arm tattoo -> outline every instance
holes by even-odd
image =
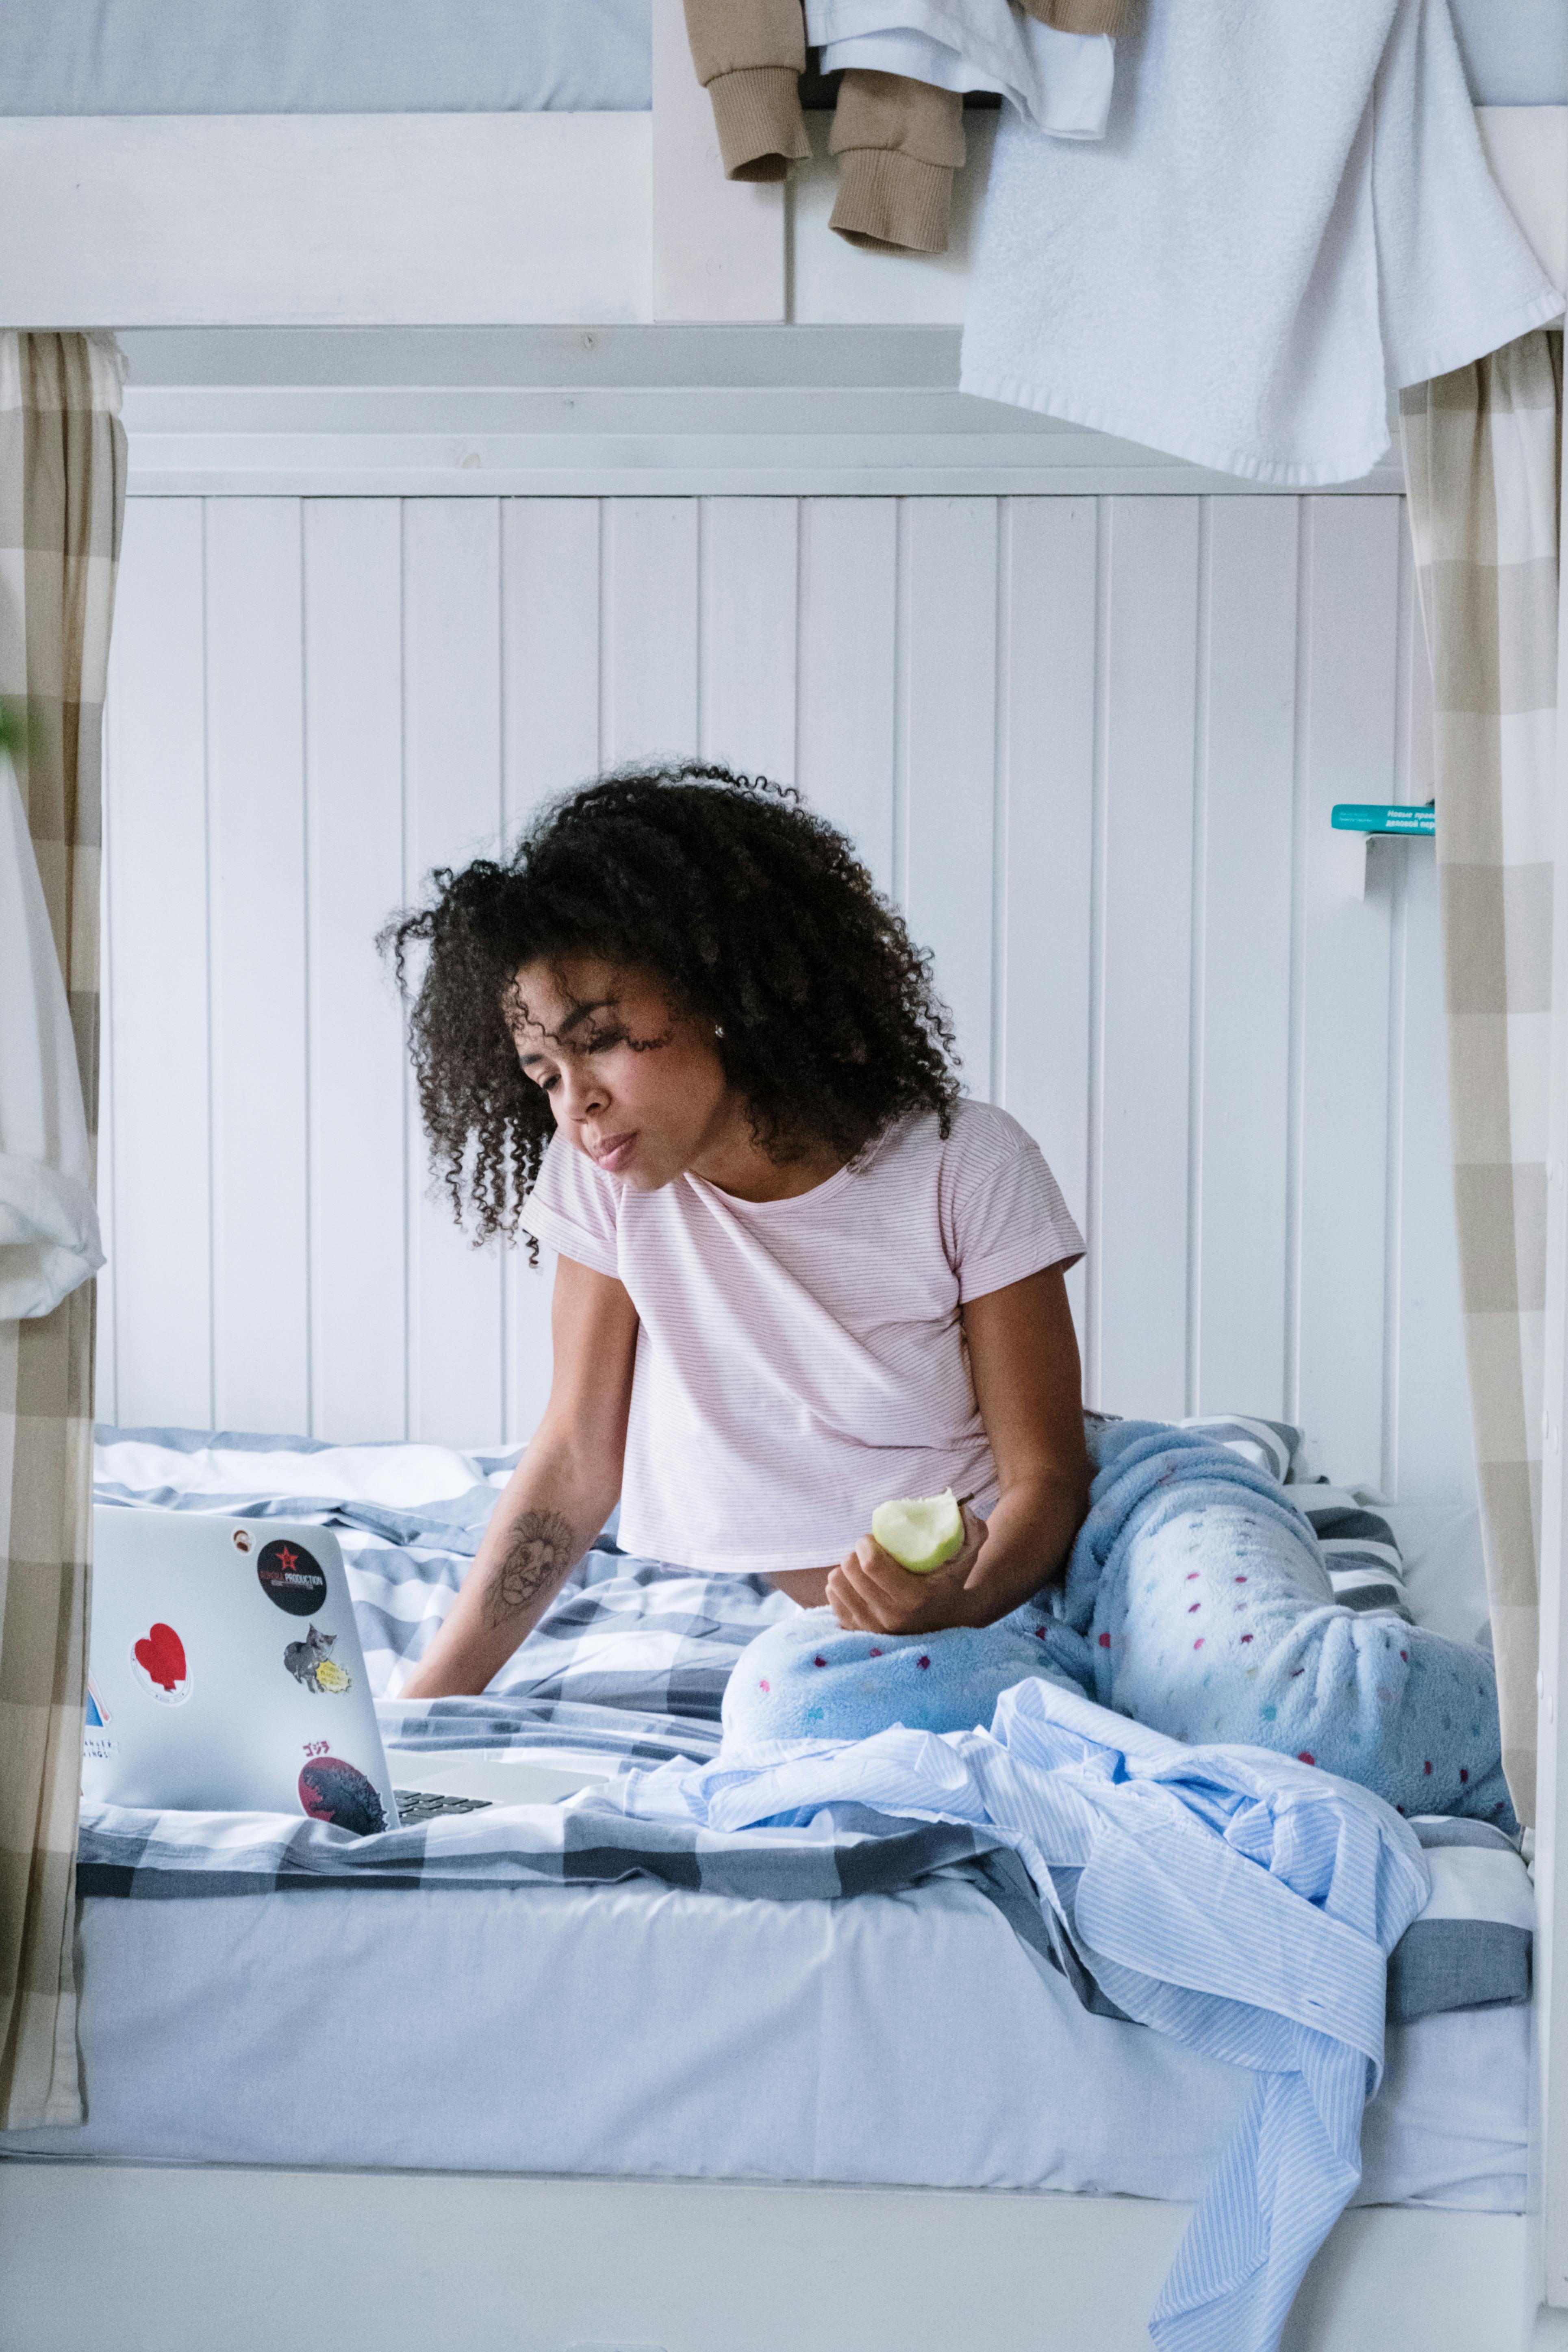
[[[524,1612],[539,1596],[557,1582],[575,1556],[573,1531],[568,1520],[557,1511],[534,1510],[522,1513],[507,1534],[502,1550],[491,1568],[482,1600],[486,1625],[493,1631]]]

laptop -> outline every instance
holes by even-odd
[[[452,1750],[420,1757],[420,1776],[434,1784],[419,1790],[395,1790],[368,1683],[341,1551],[332,1530],[302,1523],[124,1507],[96,1508],[82,1791],[89,1801],[134,1807],[281,1812],[310,1816],[363,1835],[492,1803],[552,1801],[608,1777],[602,1759],[514,1758]]]

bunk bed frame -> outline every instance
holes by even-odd
[[[415,2342],[566,2352],[953,2352],[983,2340],[1002,2352],[1133,2352],[1188,2210],[1137,2199],[821,2186],[9,2160],[0,2166],[0,2340],[24,2352],[358,2352]],[[978,118],[951,253],[937,264],[859,254],[826,232],[832,175],[822,153],[788,188],[726,186],[686,54],[678,0],[657,0],[651,114],[0,120],[0,319],[23,327],[539,327],[591,345],[600,327],[956,324],[963,317],[968,231],[990,125]],[[477,492],[1000,492],[1026,489],[1257,490],[1098,436],[1005,413],[978,430],[945,392],[828,403],[808,431],[666,395],[656,419],[608,396],[565,420],[559,399],[509,405],[504,429],[470,400],[346,435],[305,392],[162,394],[131,391],[133,487]],[[1558,1055],[1553,1133],[1542,1606],[1537,2031],[1541,2057],[1530,2212],[1521,2216],[1379,2207],[1345,2213],[1311,2267],[1285,2333],[1291,2352],[1358,2352],[1383,2341],[1435,2352],[1504,2352],[1568,2344],[1568,1938],[1555,1933],[1557,1823],[1568,1821],[1568,1748],[1555,1719],[1568,1680],[1563,1465],[1568,1247],[1568,1055]],[[1481,110],[1481,128],[1500,182],[1555,283],[1568,283],[1568,108]],[[1558,904],[1556,1002],[1568,1004],[1568,907]],[[1393,460],[1364,487],[1398,487]],[[1558,853],[1568,872],[1568,789]]]

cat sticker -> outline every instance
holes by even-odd
[[[352,1687],[352,1675],[329,1654],[335,1644],[336,1635],[321,1633],[313,1623],[309,1628],[305,1639],[288,1643],[282,1655],[285,1667],[304,1688],[312,1692],[341,1694]]]
[[[136,1679],[147,1695],[162,1705],[175,1706],[184,1703],[191,1696],[191,1676],[184,1645],[176,1631],[165,1622],[153,1622],[145,1635],[132,1643],[131,1662]]]
[[[295,1616],[312,1616],[326,1604],[328,1580],[314,1558],[300,1544],[280,1538],[266,1544],[258,1556],[257,1573],[262,1590],[277,1607]]]
[[[318,1754],[309,1760],[299,1776],[298,1791],[302,1810],[310,1818],[335,1825],[359,1835],[374,1834],[386,1829],[384,1807],[374,1784],[355,1767],[329,1754]]]

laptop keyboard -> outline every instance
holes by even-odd
[[[488,1807],[493,1801],[437,1792],[395,1790],[395,1795],[400,1826],[410,1826],[439,1815],[462,1813]]]

